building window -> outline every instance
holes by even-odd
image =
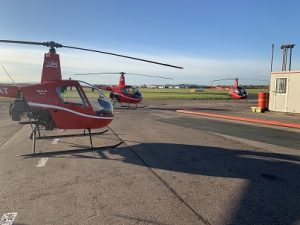
[[[284,93],[286,93],[287,85],[287,78],[277,78],[276,81],[276,93],[286,94]]]

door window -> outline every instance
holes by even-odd
[[[84,102],[80,92],[76,86],[63,86],[57,88],[57,92],[59,96],[64,104],[69,104],[84,105]]]
[[[276,78],[276,93],[278,93],[285,94],[287,89],[287,78]]]

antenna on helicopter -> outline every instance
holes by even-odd
[[[12,82],[12,84],[15,84],[14,80],[12,78],[8,72],[2,64],[1,66],[5,72]]]

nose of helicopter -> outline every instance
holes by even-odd
[[[100,98],[99,97],[98,102],[101,108],[98,112],[97,114],[105,116],[112,116],[113,114],[113,105],[110,100]]]

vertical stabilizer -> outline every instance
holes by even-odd
[[[119,80],[119,86],[123,87],[124,85],[125,87],[125,79],[124,74],[126,74],[122,72]]]
[[[238,88],[238,78],[235,78],[234,83],[234,87],[237,88]]]
[[[44,57],[44,61],[42,73],[41,83],[48,82],[46,81],[51,81],[62,80],[61,72],[59,55],[57,53],[56,55],[55,49],[50,49],[49,53],[45,53]]]

